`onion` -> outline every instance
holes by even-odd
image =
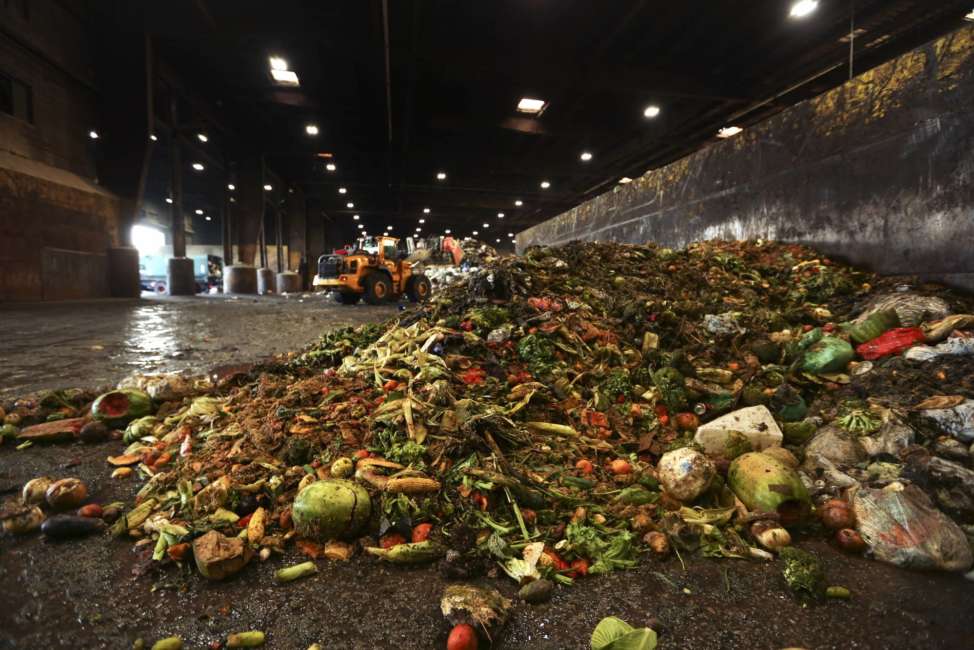
[[[56,481],[49,486],[46,492],[46,500],[51,507],[56,510],[64,510],[78,507],[87,498],[88,494],[86,486],[80,479],[74,478],[68,478]]]

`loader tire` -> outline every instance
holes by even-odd
[[[429,279],[424,275],[418,274],[410,277],[407,283],[406,291],[410,300],[415,303],[419,303],[427,301],[431,294],[431,285]]]
[[[382,304],[390,300],[392,296],[392,285],[389,279],[380,273],[374,272],[365,277],[365,298],[366,302],[372,305],[377,305]]]

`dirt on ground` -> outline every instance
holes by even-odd
[[[192,569],[143,574],[152,546],[134,547],[129,540],[110,541],[100,536],[69,542],[48,542],[38,535],[0,538],[0,648],[129,648],[138,637],[150,642],[171,635],[183,636],[186,648],[203,648],[233,632],[258,629],[267,633],[267,647],[303,650],[316,641],[327,649],[443,648],[450,628],[438,609],[441,592],[447,583],[434,568],[400,568],[359,556],[348,562],[318,561],[319,574],[281,586],[272,579],[276,569],[308,559],[294,551],[257,562],[226,582],[207,582]],[[957,575],[908,571],[841,553],[819,539],[800,540],[799,546],[821,558],[830,584],[847,586],[853,594],[849,601],[823,601],[803,606],[786,588],[777,563],[688,557],[685,570],[677,558],[642,564],[638,569],[579,580],[573,587],[557,589],[551,602],[535,606],[518,603],[511,620],[492,646],[497,649],[587,649],[592,628],[606,615],[618,616],[634,625],[650,625],[660,633],[660,647],[702,650],[805,648],[809,650],[864,648],[970,648],[970,606],[974,585]],[[79,477],[89,485],[93,501],[132,501],[138,483],[109,478],[105,457],[117,453],[118,441],[94,445],[32,447],[30,454],[0,447],[0,498],[14,493],[35,476]],[[507,577],[485,581],[514,599],[516,587]]]

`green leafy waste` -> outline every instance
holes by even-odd
[[[518,345],[518,353],[521,359],[526,362],[530,371],[537,377],[543,377],[551,372],[552,366],[556,363],[553,344],[545,337],[535,334],[530,334],[521,339]]]
[[[635,628],[618,618],[610,616],[601,620],[593,632],[590,643],[592,650],[654,650],[657,646],[657,635],[651,628]]]
[[[588,559],[592,562],[588,572],[595,575],[609,573],[618,569],[628,569],[636,566],[635,536],[628,531],[624,531],[608,534],[594,527],[585,525],[581,523],[572,523],[567,527],[565,536],[574,554]]]

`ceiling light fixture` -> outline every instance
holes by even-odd
[[[212,221],[212,217],[208,215],[205,218],[206,221]]]
[[[547,107],[547,103],[545,100],[529,98],[521,98],[517,105],[517,110],[518,112],[540,116]]]
[[[426,214],[430,214],[431,211],[429,207],[425,207],[423,210],[423,213]]]
[[[482,226],[485,229],[489,229],[490,225],[489,223],[483,223]]]
[[[167,204],[171,204],[173,203],[173,199],[171,197],[167,197],[166,196],[165,201]]]
[[[660,114],[661,110],[659,106],[655,105],[648,105],[644,110],[643,114],[645,118],[651,119],[655,118]]]
[[[151,134],[150,133],[149,138],[151,141],[156,142],[158,139],[156,135],[155,134]]]
[[[447,235],[451,234],[451,229],[445,229],[444,233]]]
[[[204,211],[201,209],[196,209],[195,212],[198,215],[203,215]]]
[[[263,187],[264,191],[272,191],[273,189],[272,185],[268,184],[264,184]]]
[[[499,219],[503,219],[505,215],[506,214],[502,212],[498,212],[497,215],[497,216]]]
[[[423,224],[425,223],[425,219],[420,218],[418,222],[419,224]]]
[[[742,132],[744,130],[740,127],[736,126],[728,126],[720,129],[717,134],[717,137],[725,139],[732,137]]]
[[[471,232],[473,236],[477,236],[479,233],[479,232],[475,230]]]
[[[583,152],[580,156],[580,160],[584,162],[587,162],[593,159],[593,154],[589,152]]]
[[[208,142],[208,137],[206,134],[202,133],[197,133],[197,137],[200,142],[204,143]]]
[[[353,202],[349,202],[346,204],[347,208],[352,209],[355,207]]]
[[[357,228],[360,229],[364,229],[364,228],[363,224],[357,224]]]
[[[418,227],[414,230],[417,232],[421,232],[421,229],[422,228]]]
[[[508,233],[508,237],[513,238],[515,236],[514,233]]]
[[[627,184],[632,183],[633,179],[627,176],[623,176],[625,177],[620,178],[618,182],[620,184]]]
[[[519,199],[514,201],[514,205],[517,207],[519,207],[523,206],[523,201]]]
[[[393,228],[392,226],[388,226],[387,225],[386,230],[389,231],[393,230]]]
[[[269,57],[269,64],[272,70],[287,71],[289,68],[287,61],[281,57],[275,56]]]
[[[549,181],[545,180],[540,183],[541,190],[542,189],[546,189],[550,188],[551,185]]]
[[[192,168],[197,171],[203,171],[205,168],[203,164],[199,162],[195,162],[192,164]]]
[[[94,130],[90,130],[88,136],[89,134],[89,138],[93,140],[97,140],[99,138],[99,134]]]
[[[307,135],[313,136],[317,136],[319,133],[319,127],[314,124],[309,124],[305,126],[305,131]]]
[[[230,200],[231,203],[235,203],[236,201],[237,200],[233,197],[231,197]]]
[[[343,195],[347,193],[347,188],[343,187],[341,187],[338,189],[338,193]]]
[[[271,77],[279,84],[277,85],[296,87],[300,85],[299,79],[295,72],[288,70],[281,70],[271,69]]]
[[[326,170],[330,172],[332,172],[336,171],[337,167],[334,163],[327,163],[326,166]]]
[[[356,214],[354,215],[353,216],[353,220],[359,220],[360,216],[361,215]]]
[[[234,191],[235,189],[235,185],[231,183],[227,185],[227,189],[231,191]]]
[[[446,179],[447,177],[446,173],[444,172],[438,172],[436,175],[437,180],[441,181]]]
[[[496,243],[500,243],[501,241],[501,239],[500,238],[496,238]]]
[[[793,18],[802,18],[807,16],[814,12],[818,7],[818,0],[800,0],[792,5],[790,12],[790,16]]]

